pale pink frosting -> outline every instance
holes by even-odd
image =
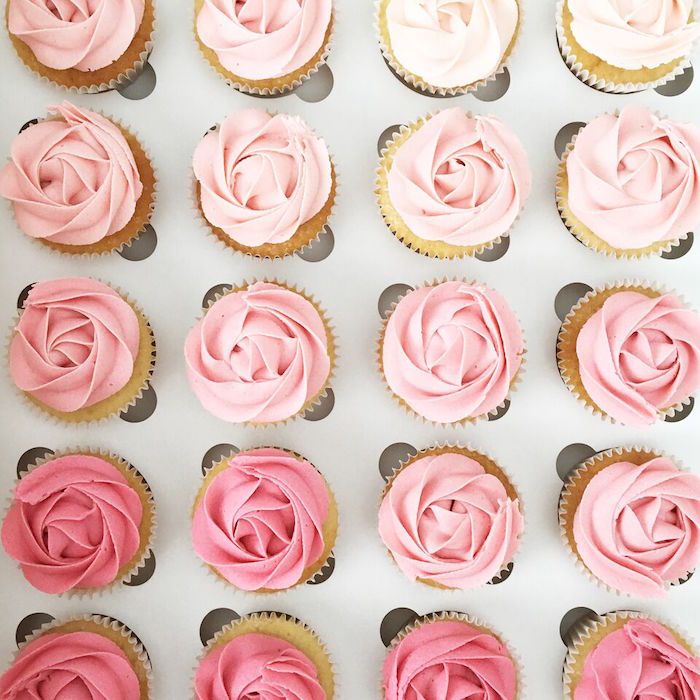
[[[263,80],[285,76],[305,66],[322,47],[331,18],[333,5],[331,0],[205,0],[196,20],[197,32],[202,43],[215,52],[221,65],[236,76],[252,80]]]
[[[450,621],[438,621],[422,624],[407,635],[393,648],[385,660],[383,670],[384,700],[473,700],[515,700],[517,685],[516,667],[506,648],[495,636],[477,629],[466,622]]]
[[[62,70],[73,68],[84,72],[97,70],[113,63],[125,53],[141,25],[144,13],[144,0],[9,0],[8,24],[10,33],[22,40],[32,51],[39,62],[50,68]]]
[[[101,634],[81,631],[72,633],[47,632],[23,647],[14,662],[0,678],[0,700],[117,700],[140,700],[141,696],[139,680],[126,655],[118,645]]]
[[[49,119],[30,126],[15,137],[11,149],[11,159],[0,172],[0,194],[12,202],[19,227],[29,236],[65,245],[85,245],[95,243],[123,229],[134,215],[137,200],[141,197],[143,187],[132,151],[119,128],[100,114],[64,102],[48,109],[57,119]]]
[[[432,456],[426,456],[403,468],[393,481],[381,504],[379,512],[379,532],[384,543],[403,572],[411,579],[427,579],[451,588],[468,589],[487,583],[511,560],[517,548],[524,525],[518,502],[510,499],[504,486],[498,478],[487,473],[477,461],[460,453],[455,452]]]
[[[578,552],[585,565],[592,573],[609,586],[627,594],[651,597],[665,597],[666,585],[694,570],[700,560],[700,476],[682,471],[668,458],[656,457],[640,466],[624,461],[610,465],[594,476],[586,487],[574,517],[574,535]]]
[[[255,422],[266,423],[284,420],[295,415],[322,389],[328,378],[331,367],[326,330],[320,313],[312,303],[299,294],[273,283],[257,282],[240,291],[227,294],[213,304],[187,335],[185,347],[187,372],[191,387],[205,408],[219,418],[233,422]]]
[[[580,375],[584,388],[597,407],[614,419],[624,424],[638,426],[650,425],[658,419],[660,411],[674,406],[690,397],[700,387],[700,315],[688,309],[673,293],[651,298],[637,292],[621,291],[613,294],[593,316],[585,322],[578,336],[576,344]]]
[[[282,589],[292,587],[301,581],[304,570],[319,560],[325,548],[322,528],[328,514],[330,502],[325,480],[308,461],[300,460],[279,448],[261,448],[239,453],[230,460],[227,468],[214,477],[194,511],[191,534],[195,551],[208,564],[233,585],[243,590]]]
[[[423,287],[409,293],[401,299],[389,318],[384,335],[382,351],[382,364],[385,378],[391,390],[419,415],[431,421],[449,423],[483,415],[502,405],[508,395],[511,383],[521,365],[524,346],[520,325],[504,298],[497,292],[482,285],[449,280],[431,287]]]
[[[574,692],[574,700],[698,700],[700,696],[700,658],[688,652],[664,626],[650,619],[631,619],[623,628],[607,634],[603,639],[586,657],[582,677]]]
[[[494,240],[509,230],[522,209],[531,189],[531,174],[526,153],[514,132],[496,117],[470,116],[457,107],[442,111],[423,124],[395,153],[388,177],[388,185],[391,201],[398,214],[415,235],[426,240],[440,241],[459,246],[476,245]]]
[[[300,227],[320,211],[328,199],[332,183],[330,156],[325,143],[298,117],[279,114],[274,116],[261,109],[250,108],[236,113],[225,120],[217,130],[208,133],[198,145],[193,158],[194,173],[201,187],[201,205],[206,219],[236,241],[252,248],[267,243],[281,243],[290,239]]]
[[[625,249],[643,248],[656,242],[678,239],[700,223],[700,127],[657,117],[649,108],[628,105],[618,116],[608,114],[595,118],[579,133],[566,161],[568,181],[568,204],[573,214],[599,237],[614,247]]]
[[[34,586],[45,593],[62,593],[75,588],[99,588],[112,583],[120,571],[136,553],[141,543],[139,529],[144,511],[139,496],[126,479],[110,462],[95,456],[76,454],[56,458],[34,469],[22,478],[15,489],[12,503],[2,526],[2,543],[8,554],[19,563],[26,578]]]
[[[700,36],[700,24],[691,20],[694,0],[567,0],[572,16],[571,30],[576,40],[584,49],[614,66],[629,70],[652,68],[688,55],[691,51],[693,44]]]
[[[89,278],[65,278],[35,284],[28,295],[11,341],[9,355],[10,372],[17,387],[53,409],[66,413],[90,406],[117,393],[126,385],[132,376],[140,341],[139,321],[135,311],[118,293],[105,284]]]
[[[263,700],[326,700],[327,696],[319,682],[317,670],[312,661],[297,647],[282,639],[271,635],[256,633],[249,633],[233,638],[230,642],[214,647],[201,661],[195,673],[195,690],[197,700],[246,700],[256,698]]]

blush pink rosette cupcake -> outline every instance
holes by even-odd
[[[646,283],[615,283],[588,293],[572,308],[561,327],[557,343],[557,355],[560,374],[568,389],[594,413],[629,426],[645,427],[672,414],[688,401],[700,385],[700,315],[693,311],[674,293],[664,293]]]
[[[524,524],[518,494],[505,472],[490,458],[473,450],[457,446],[438,446],[421,451],[400,466],[388,483],[384,491],[379,511],[379,534],[391,557],[407,577],[435,587],[466,590],[486,584],[503,572],[512,559],[518,547]]]
[[[501,294],[479,283],[455,280],[429,284],[410,291],[397,302],[384,323],[378,349],[380,370],[390,391],[402,406],[425,420],[443,424],[458,424],[484,418],[505,404],[522,369],[525,349],[522,331],[516,316]]]
[[[314,300],[286,285],[274,282],[261,281],[233,288],[211,304],[189,333],[185,345],[185,358],[190,386],[206,410],[217,417],[233,423],[266,424],[283,421],[295,416],[302,415],[326,393],[335,363],[335,340],[323,312]]]
[[[557,205],[565,225],[578,240],[595,251],[618,257],[635,258],[668,251],[700,223],[700,126],[660,117],[646,107],[627,106],[617,114],[602,114],[583,127],[567,147],[560,163],[556,193]]]
[[[322,231],[332,212],[336,194],[335,171],[326,145],[301,118],[284,114],[272,114],[260,109],[250,108],[232,114],[217,128],[207,133],[197,146],[193,159],[197,205],[204,219],[216,237],[227,246],[237,251],[263,258],[275,258],[293,254],[311,243]]]

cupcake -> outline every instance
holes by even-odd
[[[241,590],[265,593],[288,589],[308,581],[321,570],[331,555],[338,528],[338,513],[334,497],[324,477],[303,457],[279,448],[257,448],[228,456],[217,463],[206,474],[195,501],[191,529],[192,543],[197,554],[216,575]]]
[[[456,697],[488,698],[494,700],[515,700],[521,696],[521,684],[518,666],[505,642],[487,627],[469,616],[458,613],[434,613],[423,618],[404,629],[392,642],[382,669],[383,700],[412,700],[417,697],[426,700],[440,700],[453,696],[448,691],[453,690]]]
[[[22,645],[12,664],[0,678],[0,699],[7,700],[18,698],[110,698],[122,700],[148,700],[151,696],[151,665],[146,651],[136,636],[123,624],[113,619],[95,615],[87,615],[63,621],[55,621],[43,627]]]
[[[565,225],[578,240],[595,251],[620,258],[636,258],[668,251],[700,223],[700,127],[661,118],[647,108],[629,105],[618,114],[603,114],[584,126],[566,149],[559,166],[556,193],[557,205]]]
[[[557,343],[557,355],[559,371],[566,386],[593,413],[626,425],[640,427],[650,425],[679,409],[700,386],[700,316],[686,306],[675,293],[664,293],[644,283],[621,282],[588,293],[572,308],[561,327]]]
[[[473,116],[456,106],[402,128],[382,152],[377,178],[376,193],[381,213],[389,229],[404,245],[424,255],[440,258],[451,258],[478,254],[497,243],[510,232],[522,209],[531,189],[531,174],[526,153],[514,132],[496,117]]]
[[[523,521],[517,492],[502,469],[487,456],[469,449],[456,446],[438,446],[421,451],[400,466],[388,483],[384,491],[379,511],[379,534],[391,557],[407,577],[435,587],[467,590],[486,584],[504,571],[516,552],[523,529]]]
[[[218,700],[222,698],[297,698],[307,700],[333,700],[335,691],[334,671],[326,647],[314,631],[298,620],[278,613],[254,613],[243,617],[224,627],[208,644],[196,668],[194,682],[196,700]]]
[[[218,239],[231,248],[253,256],[274,258],[289,255],[304,248],[321,233],[331,214],[336,194],[335,171],[325,143],[298,117],[281,114],[273,115],[263,110],[251,108],[240,111],[229,117],[216,129],[207,133],[195,150],[193,161],[197,205],[206,222]]]
[[[577,78],[591,87],[607,92],[618,93],[629,93],[659,86],[679,74],[687,65],[694,44],[700,36],[700,25],[693,16],[693,0],[676,0],[670,3],[665,0],[636,0],[626,4],[602,0],[557,0],[557,34],[560,51],[567,65]]]
[[[59,86],[91,93],[113,89],[130,81],[143,67],[152,48],[152,35],[154,28],[154,11],[153,0],[96,0],[90,3],[58,2],[51,0],[8,0],[6,7],[6,20],[11,41],[18,56],[33,72]]]
[[[101,254],[119,249],[136,238],[150,220],[154,204],[156,184],[153,168],[141,144],[128,130],[98,113],[65,102],[49,108],[49,117],[22,130],[12,143],[10,160],[0,171],[0,192],[12,205],[16,221],[23,233],[58,252],[78,254]]]
[[[155,343],[152,331],[144,315],[135,304],[107,285],[91,278],[64,278],[34,284],[28,294],[12,332],[9,347],[9,368],[12,380],[30,403],[57,419],[73,423],[99,420],[116,414],[134,404],[148,384],[153,370],[155,355]]]
[[[405,409],[426,420],[442,424],[458,424],[484,418],[504,406],[521,370],[524,359],[524,342],[520,324],[505,299],[497,292],[481,284],[455,280],[433,283],[408,292],[393,308],[382,329],[378,350],[380,370],[389,389],[397,400]]]
[[[521,8],[518,0],[458,0],[447,3],[436,0],[376,0],[376,19],[381,49],[385,60],[394,73],[411,87],[429,95],[450,96],[459,95],[478,88],[502,72],[514,48],[521,24]]]
[[[9,509],[2,524],[2,543],[8,555],[18,562],[27,581],[40,591],[53,594],[94,592],[128,580],[143,565],[152,544],[155,525],[155,507],[149,487],[143,478],[133,467],[117,456],[99,452],[66,452],[43,462],[23,475],[15,487]]]
[[[589,623],[578,634],[567,654],[564,673],[564,697],[568,700],[596,700],[600,698],[676,698],[680,700],[696,700],[700,686],[700,658],[687,640],[678,632],[641,613],[625,611],[608,613],[600,617],[598,621]]]
[[[262,281],[233,288],[211,304],[188,334],[185,345],[185,358],[190,386],[206,410],[220,419],[234,423],[265,424],[280,422],[305,413],[326,393],[333,371],[335,359],[335,340],[323,312],[313,299],[283,284]]]
[[[195,0],[195,34],[200,50],[210,65],[235,89],[255,95],[279,95],[297,88],[324,64],[329,53],[334,17],[332,0],[300,0],[290,3],[261,3],[254,0]]]

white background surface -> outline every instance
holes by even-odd
[[[324,102],[308,105],[295,96],[264,102],[229,89],[206,64],[193,41],[191,2],[158,2],[158,30],[152,62],[159,80],[153,95],[133,103],[116,93],[71,97],[76,103],[117,116],[138,133],[151,154],[159,176],[159,197],[153,222],[160,240],[155,254],[144,262],[129,262],[116,255],[95,260],[58,257],[18,232],[7,206],[1,206],[0,323],[10,325],[17,295],[29,282],[58,276],[92,275],[122,287],[143,305],[159,341],[155,385],[159,400],[157,412],[144,423],[131,425],[117,419],[97,426],[66,427],[38,417],[18,401],[5,374],[0,379],[1,450],[0,493],[10,495],[18,456],[37,444],[57,449],[80,445],[114,449],[144,472],[156,496],[159,518],[156,573],[148,584],[84,600],[49,597],[31,588],[4,552],[0,553],[0,658],[10,661],[17,621],[39,609],[58,616],[93,611],[113,615],[131,626],[144,641],[153,660],[156,699],[190,698],[191,670],[200,651],[198,624],[209,609],[226,606],[243,613],[263,609],[280,609],[304,619],[321,634],[336,660],[340,697],[355,700],[377,698],[380,668],[385,651],[377,632],[383,615],[394,606],[410,606],[420,612],[454,608],[474,614],[501,631],[524,660],[527,697],[539,700],[561,697],[562,644],[558,634],[559,618],[570,608],[582,604],[598,609],[635,608],[666,616],[700,639],[700,576],[674,590],[667,601],[653,603],[608,594],[585,579],[570,562],[558,535],[556,504],[561,485],[553,466],[558,452],[570,442],[586,442],[598,448],[641,442],[671,453],[697,468],[699,411],[680,424],[659,424],[646,431],[609,425],[587,413],[566,390],[556,371],[554,345],[559,323],[553,311],[553,296],[567,282],[584,281],[596,285],[635,274],[671,286],[700,307],[699,249],[677,261],[616,262],[594,254],[575,241],[560,223],[553,197],[556,163],[552,142],[560,126],[632,103],[646,104],[675,118],[700,122],[700,80],[681,97],[665,98],[654,93],[626,96],[600,94],[576,81],[560,59],[555,40],[553,2],[528,0],[520,42],[510,65],[512,84],[504,98],[487,105],[470,96],[445,101],[420,96],[403,87],[385,68],[374,35],[371,1],[341,0],[331,61],[336,87]],[[428,260],[407,250],[385,230],[373,197],[377,136],[384,128],[450,105],[501,116],[517,130],[531,159],[535,185],[506,257],[497,262]],[[182,351],[185,335],[199,312],[201,297],[212,285],[268,275],[303,286],[319,298],[335,322],[341,355],[335,384],[336,406],[330,417],[316,424],[299,419],[282,427],[252,430],[226,424],[205,413],[187,386]],[[380,292],[395,281],[416,284],[443,274],[476,278],[504,292],[523,323],[529,350],[526,372],[509,413],[501,421],[456,429],[432,427],[404,414],[386,393],[375,369],[374,346],[380,323],[376,305]],[[229,441],[243,448],[270,443],[302,452],[324,473],[338,496],[341,519],[335,575],[323,585],[303,587],[270,599],[238,593],[207,576],[189,546],[189,509],[199,482],[201,456],[212,444]],[[191,209],[191,154],[204,131],[230,113],[247,105],[300,114],[326,139],[334,155],[342,186],[334,220],[336,248],[328,260],[313,265],[296,258],[262,263],[231,253],[208,236]],[[526,508],[526,535],[510,580],[472,592],[441,592],[407,581],[384,553],[376,532],[376,511],[382,483],[377,470],[378,455],[391,442],[406,441],[420,447],[447,440],[467,442],[493,455],[513,476]],[[19,127],[67,94],[41,83],[20,64],[4,31],[0,36],[0,153],[6,154]]]

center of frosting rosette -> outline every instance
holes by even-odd
[[[208,222],[242,245],[253,247],[268,243],[281,243],[290,239],[300,227],[315,216],[329,199],[332,183],[331,163],[326,145],[300,118],[281,114],[273,115],[258,109],[247,109],[228,117],[216,131],[209,132],[199,144],[194,154],[193,165],[195,176],[199,184],[201,207]]]
[[[465,622],[445,620],[420,624],[393,646],[383,665],[384,700],[460,700],[464,698],[484,700],[515,700],[517,685],[516,667],[506,648],[496,637]]]
[[[305,570],[319,560],[325,549],[323,525],[329,512],[330,502],[325,480],[311,464],[278,448],[263,448],[239,453],[230,460],[225,469],[217,474],[206,487],[195,508],[192,525],[192,542],[198,555],[234,586],[244,590],[285,589],[302,582]]]

